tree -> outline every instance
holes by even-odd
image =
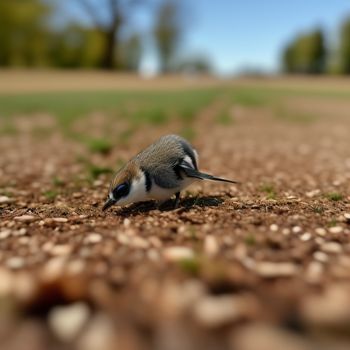
[[[289,73],[317,74],[324,73],[326,64],[327,53],[324,36],[322,30],[316,30],[313,32],[301,35],[295,38],[284,50],[282,58],[284,70]]]
[[[132,6],[141,3],[141,1],[133,0],[102,0],[98,1],[84,0],[75,0],[79,2],[93,21],[95,27],[103,36],[105,41],[101,64],[101,67],[107,69],[112,69],[116,66],[120,66],[120,62],[116,62],[121,55],[119,51],[121,43],[120,32],[127,20]],[[103,14],[101,9],[107,9]]]
[[[182,72],[190,74],[208,74],[212,73],[212,66],[208,58],[207,58],[203,56],[192,56],[194,57],[190,57],[184,58],[178,61],[174,66],[174,70],[178,72]]]
[[[46,47],[47,49],[48,34],[45,21],[51,10],[48,5],[39,0],[13,0],[9,1],[0,1],[0,66],[34,66],[47,64],[46,60],[47,56]]]
[[[138,33],[134,33],[128,38],[122,42],[121,49],[121,58],[120,58],[123,68],[129,71],[137,71],[140,65],[141,58],[142,54],[142,42],[141,37]]]
[[[340,71],[345,74],[350,74],[350,18],[343,22],[342,27],[341,25],[340,38],[339,57]]]
[[[154,36],[157,47],[160,64],[160,68],[161,72],[166,73],[170,71],[172,62],[174,59],[181,40],[182,28],[180,9],[179,4],[172,0],[167,0],[160,5],[156,18],[156,21],[154,29]]]
[[[99,67],[104,47],[104,41],[101,33],[93,28],[83,26],[76,24],[67,24],[62,30],[51,33],[51,38],[49,46],[50,60],[51,64],[57,67],[68,68],[94,68]]]

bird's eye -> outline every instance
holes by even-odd
[[[130,188],[129,184],[128,183],[124,183],[119,185],[113,190],[113,196],[115,199],[119,199],[119,198],[127,196],[129,192]]]

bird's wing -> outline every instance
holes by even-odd
[[[181,181],[181,179],[175,169],[175,167],[160,165],[155,168],[152,172],[153,176],[153,179],[156,185],[160,187],[169,189],[173,188],[177,188],[179,185],[179,181]]]

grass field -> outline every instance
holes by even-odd
[[[154,349],[158,350],[223,349],[257,350],[286,348],[295,349],[348,349],[350,342],[350,137],[350,80],[334,78],[307,78],[241,79],[223,82],[212,79],[187,80],[177,77],[142,80],[132,77],[96,73],[0,72],[0,349],[26,349],[29,342],[36,349],[114,349],[117,342],[122,350]],[[239,180],[240,185],[205,182],[196,183],[183,193],[179,209],[173,210],[171,204],[160,211],[153,201],[101,212],[113,172],[144,147],[166,133],[180,133],[194,144],[200,156],[200,168],[216,175]]]

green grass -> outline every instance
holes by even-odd
[[[124,91],[66,92],[22,93],[14,95],[0,95],[0,107],[1,133],[16,133],[12,117],[19,115],[26,115],[30,117],[37,114],[47,114],[56,118],[58,124],[64,134],[82,143],[86,143],[90,151],[103,154],[109,153],[111,146],[108,142],[100,139],[93,139],[92,134],[89,130],[83,132],[74,130],[74,123],[81,118],[85,118],[95,113],[102,113],[108,118],[106,135],[111,131],[110,126],[114,125],[115,120],[121,119],[128,122],[129,128],[120,134],[120,142],[126,142],[136,129],[144,125],[152,125],[156,126],[163,125],[173,118],[177,118],[183,123],[184,127],[191,128],[192,123],[200,111],[207,106],[220,94],[221,90],[216,87],[196,90],[156,91],[134,91],[130,92]]]
[[[105,155],[109,154],[112,149],[113,145],[108,140],[104,139],[98,139],[92,138],[94,139],[88,139],[86,142],[88,147],[91,152],[100,154]]]
[[[179,129],[185,137],[191,138],[195,136],[194,122],[201,112],[217,99],[225,100],[225,106],[215,117],[218,124],[228,125],[233,121],[228,112],[232,106],[259,107],[268,107],[278,119],[289,121],[306,122],[313,121],[316,116],[304,113],[298,113],[288,108],[284,102],[286,98],[300,96],[309,98],[336,98],[349,99],[350,91],[330,90],[318,90],[314,88],[267,87],[256,85],[254,86],[243,86],[221,87],[197,89],[137,91],[99,91],[47,92],[8,94],[0,94],[0,134],[14,134],[18,132],[13,116],[26,115],[47,114],[56,118],[57,123],[65,135],[85,144],[92,153],[107,154],[112,146],[109,142],[96,137],[87,126],[86,131],[77,131],[75,122],[79,121],[78,125],[82,124],[80,119],[89,117],[95,113],[101,113],[108,118],[102,135],[107,135],[109,140],[114,139],[116,144],[127,142],[134,132],[144,125],[161,126],[169,122],[172,118],[176,118],[180,123]],[[127,123],[127,129],[121,132],[112,128],[119,119]],[[38,137],[42,137],[53,132],[48,128],[39,127],[34,132]]]
[[[59,193],[57,192],[59,191],[53,190],[50,190],[43,192],[43,195],[49,200],[55,200],[55,199]]]
[[[112,169],[108,167],[101,167],[96,165],[90,164],[88,167],[89,174],[92,179],[97,179],[100,175],[105,174],[109,174],[113,173],[113,169]]]
[[[233,121],[231,117],[228,112],[229,111],[221,111],[216,117],[216,121],[220,124],[226,126],[232,124]]]
[[[254,246],[256,244],[256,240],[255,235],[251,234],[248,234],[245,238],[244,240],[246,244],[246,245],[250,246]]]
[[[338,223],[336,219],[334,218],[333,218],[328,222],[327,226],[328,224],[328,227],[332,227],[337,226]]]
[[[187,259],[183,259],[178,262],[179,267],[186,273],[190,275],[196,276],[199,274],[200,270],[200,262],[198,258],[189,258]]]
[[[57,187],[61,187],[65,185],[65,182],[60,178],[56,176],[55,176],[52,181],[53,185]]]
[[[328,199],[332,201],[339,201],[343,199],[343,195],[341,193],[337,192],[329,192],[331,193],[327,193],[326,192],[325,197]]]
[[[263,184],[262,186],[261,184],[260,191],[261,191],[267,194],[267,199],[276,199],[277,195],[277,193],[273,185],[271,184]]]

